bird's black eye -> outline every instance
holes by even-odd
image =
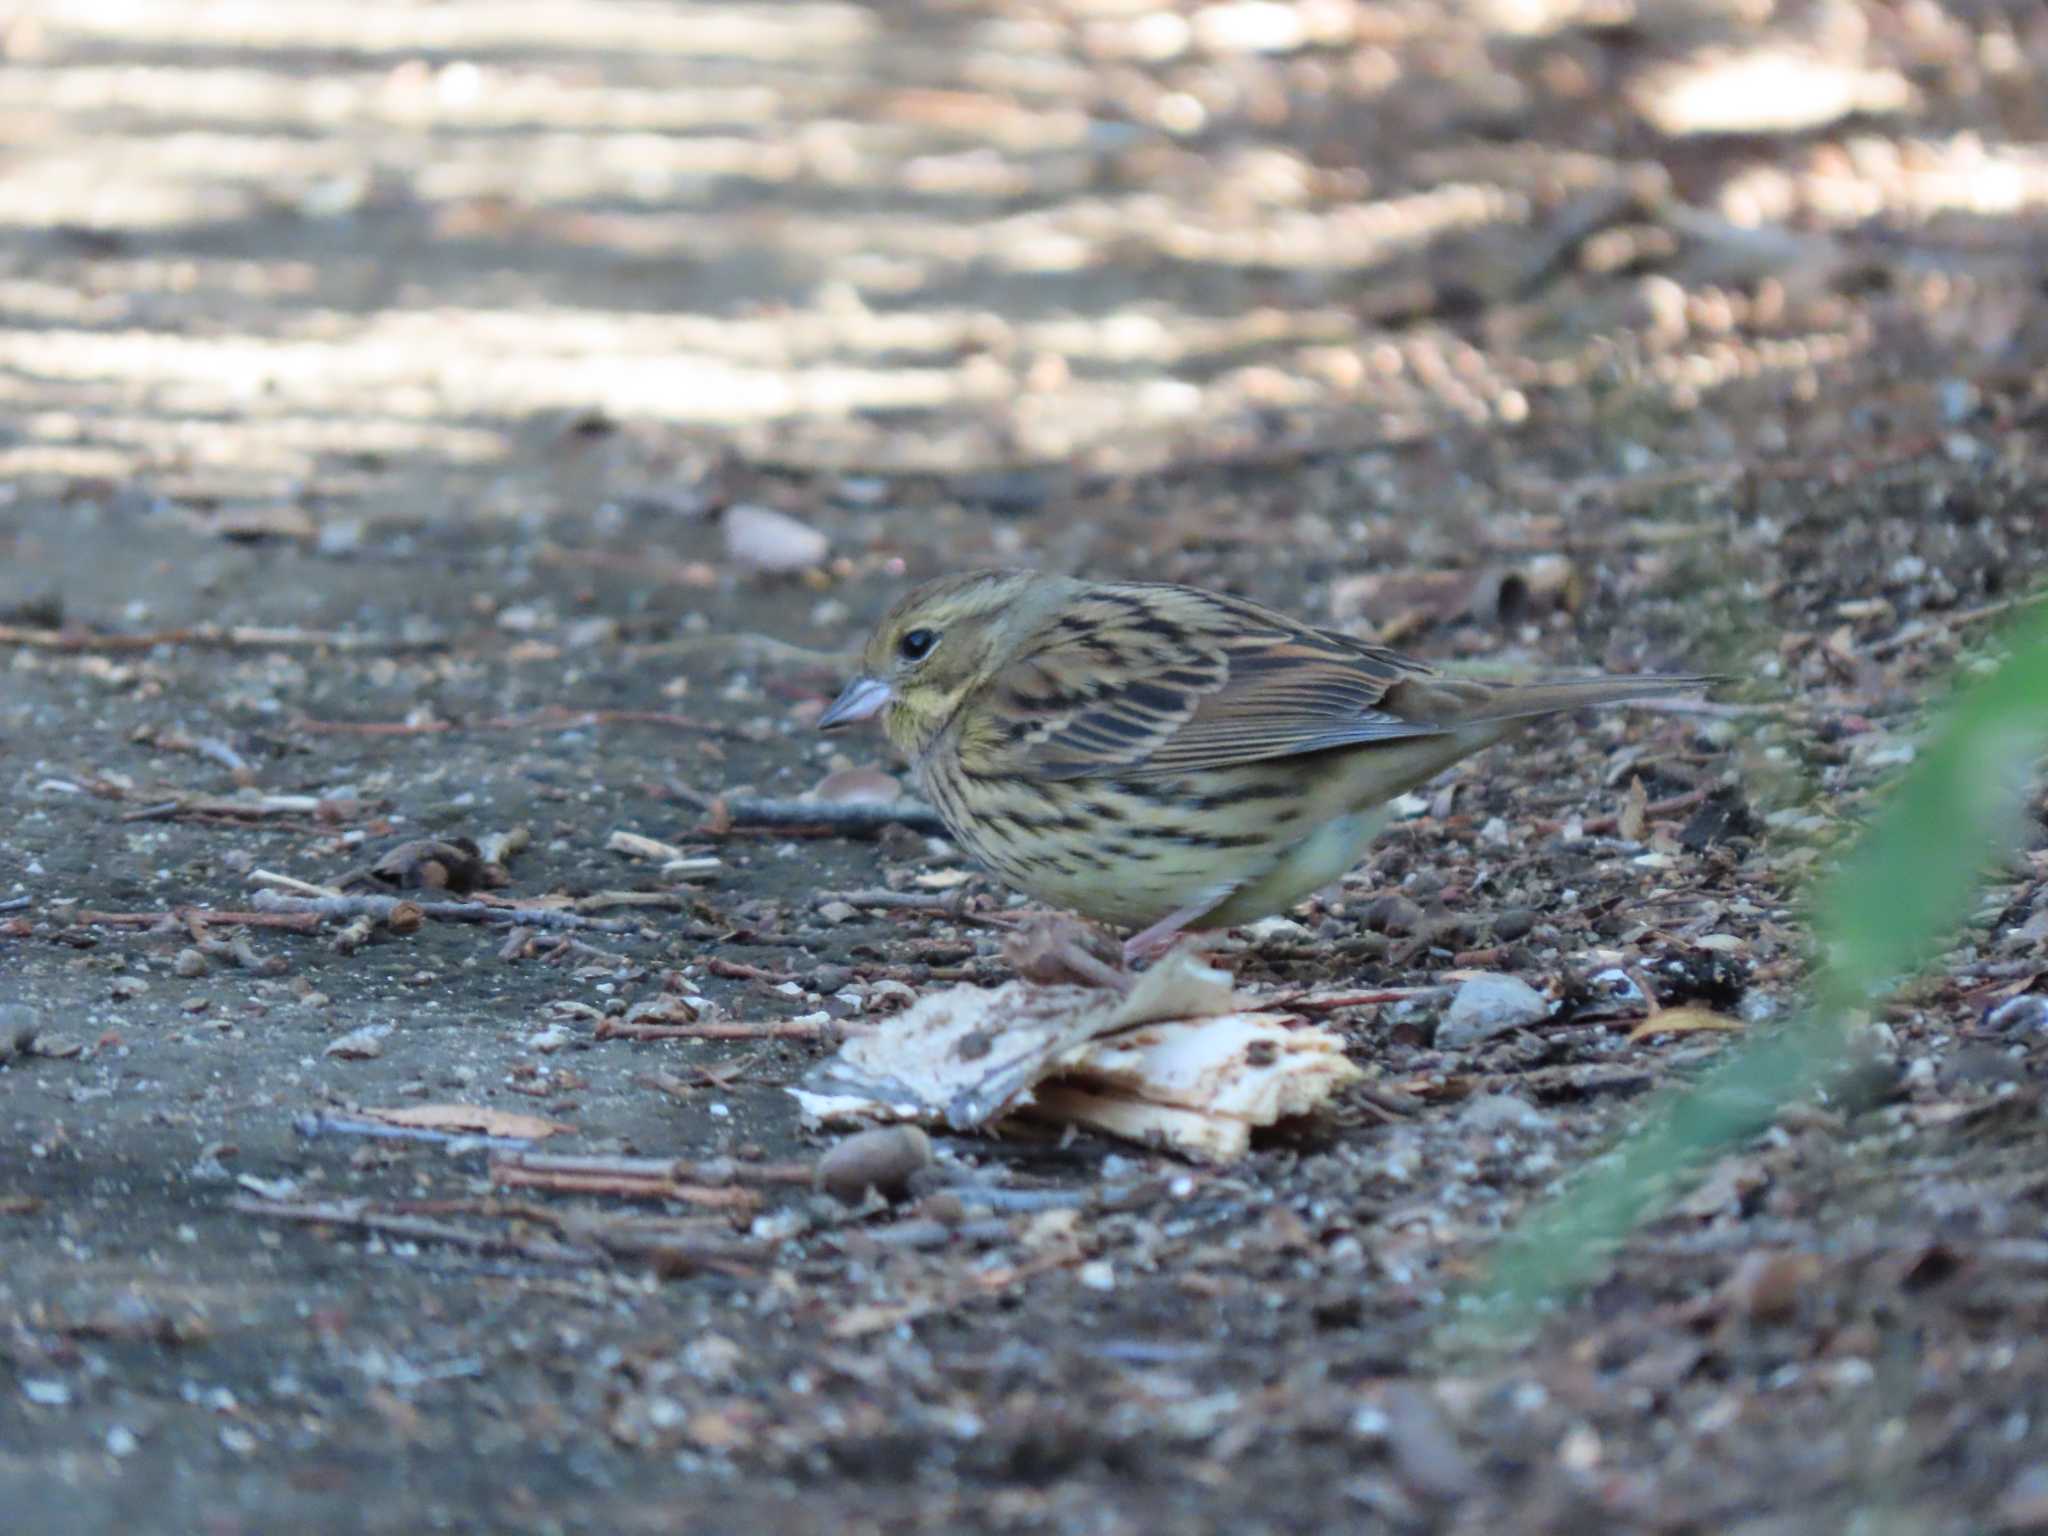
[[[902,657],[912,662],[921,661],[937,644],[939,637],[937,632],[928,628],[917,628],[906,632],[899,641],[899,651]]]

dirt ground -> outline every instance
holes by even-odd
[[[1729,1038],[1645,1024],[1653,1008],[1759,1029],[1798,1005],[1801,887],[1910,752],[1930,697],[2020,601],[2047,553],[2048,12],[1973,5],[1110,4],[906,5],[64,0],[0,14],[0,1305],[0,1508],[36,1532],[1140,1530],[2019,1531],[2048,1529],[2048,817],[2042,806],[1939,971],[1875,1011],[1863,1085],[1787,1111],[1633,1239],[1593,1289],[1499,1354],[1447,1330],[1500,1234]],[[1544,1023],[1453,1050],[1432,1001],[1330,1009],[1367,1084],[1222,1169],[1091,1136],[951,1136],[907,1199],[846,1209],[801,1181],[830,1145],[785,1092],[836,1029],[948,981],[1001,979],[1007,896],[924,831],[749,827],[731,806],[890,762],[880,738],[811,731],[870,620],[913,579],[982,562],[1169,578],[1235,590],[1453,664],[1726,672],[1709,706],[1561,721],[1419,796],[1345,885],[1226,950],[1247,990],[1360,991],[1510,973],[1557,998]],[[270,874],[333,884],[401,843],[513,833],[498,901],[562,900],[586,927],[242,925]],[[535,1152],[687,1160],[655,1198],[508,1180],[510,1148],[360,1135],[363,1111],[432,1104],[541,1115],[568,1128]],[[780,1036],[638,1040],[622,1029],[660,1000],[704,1024],[808,1021]],[[717,862],[684,872],[610,848],[623,829]],[[841,898],[880,886],[935,899],[892,910]]]

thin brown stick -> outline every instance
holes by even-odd
[[[1381,1005],[1388,1003],[1447,997],[1455,990],[1441,985],[1328,993],[1279,994],[1269,999],[1257,999],[1259,1009],[1283,1010],[1300,1013],[1323,1013],[1345,1008]]]
[[[840,1027],[835,1023],[814,1024],[791,1021],[700,1023],[673,1025],[629,1023],[603,1019],[594,1028],[595,1039],[618,1038],[632,1040],[789,1040],[830,1041],[840,1038]]]
[[[631,1177],[626,1175],[537,1171],[502,1165],[492,1165],[490,1179],[499,1187],[537,1189],[556,1193],[612,1195],[627,1198],[677,1201],[727,1211],[753,1211],[760,1203],[760,1196],[749,1190],[731,1186],[717,1187],[684,1183],[668,1179]]]
[[[709,974],[725,979],[758,981],[777,985],[788,982],[803,983],[807,978],[801,973],[773,970],[712,955],[704,963]]]
[[[1006,913],[975,911],[968,906],[970,888],[959,886],[944,892],[902,891],[874,888],[843,892],[823,892],[815,899],[819,905],[835,900],[871,910],[892,910],[926,914],[943,920],[979,927],[1008,931],[1017,928],[1017,918]]]
[[[248,799],[200,794],[177,794],[122,813],[120,819],[124,822],[168,820],[186,816],[220,818],[245,821],[290,816],[314,816],[320,814],[322,802],[314,796],[272,795]]]
[[[954,917],[962,916],[968,888],[961,886],[945,892],[919,891],[900,891],[881,888],[867,888],[849,891],[819,893],[814,900],[819,904],[839,900],[850,905],[874,908],[928,912]]]
[[[1881,659],[1919,640],[1930,638],[2002,616],[2015,610],[2048,602],[2048,590],[2033,592],[1933,619],[1915,619],[1891,636],[1873,642],[1861,648],[1864,656]]]
[[[569,909],[584,913],[625,908],[644,908],[668,911],[688,910],[692,903],[691,895],[669,892],[647,891],[602,891],[575,898]]]
[[[558,963],[572,956],[580,956],[586,959],[619,967],[629,966],[634,963],[625,956],[604,949],[567,934],[557,936],[549,941],[546,949],[534,957],[543,963]]]
[[[361,1137],[367,1139],[416,1142],[433,1145],[460,1145],[485,1150],[515,1150],[524,1148],[534,1138],[497,1136],[476,1132],[452,1131],[426,1127],[398,1125],[350,1116],[309,1113],[295,1117],[293,1124],[296,1135],[309,1140],[324,1136]]]
[[[359,1202],[277,1202],[238,1196],[229,1202],[229,1208],[242,1214],[312,1224],[348,1227],[419,1241],[443,1242],[478,1252],[509,1254],[538,1262],[586,1265],[601,1262],[604,1255],[596,1249],[541,1239],[518,1239],[499,1233],[480,1231],[418,1216],[392,1214],[371,1210]]]
[[[1697,807],[1713,795],[1719,786],[1709,784],[1681,794],[1650,803],[1642,810],[1645,819],[1666,817],[1677,812]],[[1582,832],[1594,835],[1610,834],[1618,830],[1620,814],[1607,814],[1584,819],[1579,825]],[[1571,823],[1566,820],[1538,820],[1534,824],[1538,830],[1546,834],[1555,834]]]
[[[636,1082],[653,1088],[679,1101],[687,1101],[703,1088],[712,1088],[729,1093],[746,1080],[745,1070],[754,1063],[750,1059],[721,1071],[702,1064],[693,1064],[688,1068],[696,1077],[694,1083],[667,1071],[653,1071],[636,1076]]]
[[[72,628],[55,629],[0,625],[0,643],[63,652],[129,652],[172,646],[238,650],[323,649],[346,651],[414,652],[446,649],[445,640],[417,640],[290,628],[198,626],[130,634],[107,634]]]
[[[1046,1272],[1078,1264],[1085,1256],[1079,1248],[1061,1247],[1013,1265],[974,1274],[932,1294],[905,1303],[855,1306],[839,1314],[826,1330],[834,1338],[853,1338],[895,1327],[899,1324],[950,1310],[977,1300],[997,1295]]]
[[[743,1186],[810,1185],[816,1170],[808,1162],[759,1162],[736,1158],[693,1159],[579,1155],[524,1152],[494,1161],[493,1172],[503,1169],[571,1175],[670,1180],[709,1186]]]
[[[571,729],[620,724],[648,724],[743,742],[758,741],[758,734],[737,728],[704,722],[672,712],[639,710],[579,710],[551,707],[523,715],[480,718],[466,721],[432,720],[389,722],[328,721],[303,716],[294,721],[294,729],[311,734],[348,734],[374,736],[406,736],[461,731],[505,731]]]
[[[320,919],[317,915],[288,912],[255,911],[231,911],[194,907],[179,907],[160,911],[110,912],[80,908],[68,914],[67,921],[76,925],[126,927],[142,929],[168,925],[239,926],[310,932],[319,929]]]
[[[736,827],[788,829],[825,828],[845,833],[873,831],[897,823],[918,831],[941,832],[945,829],[935,810],[918,800],[902,799],[890,802],[831,802],[762,797],[708,797],[678,786],[675,793],[705,810],[715,824]]]
[[[367,894],[328,898],[296,896],[265,889],[252,898],[267,912],[307,914],[317,921],[366,917],[385,922],[400,903],[415,908],[426,917],[440,921],[588,930],[624,934],[639,933],[639,925],[624,920],[594,918],[558,908],[481,902],[421,902],[399,897]]]

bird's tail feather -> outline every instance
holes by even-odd
[[[1595,706],[1657,698],[1704,689],[1721,680],[1713,675],[1640,675],[1538,680],[1496,689],[1467,717],[1473,721],[1519,719]]]
[[[1517,721],[1582,708],[1662,697],[1706,688],[1724,680],[1712,675],[1643,675],[1548,679],[1522,683],[1498,684],[1438,677],[1402,685],[1404,713],[1451,728]]]

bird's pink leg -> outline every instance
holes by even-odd
[[[1141,960],[1150,961],[1156,959],[1172,947],[1186,927],[1211,911],[1230,893],[1226,890],[1179,909],[1126,940],[1123,947],[1124,964],[1128,967]]]

